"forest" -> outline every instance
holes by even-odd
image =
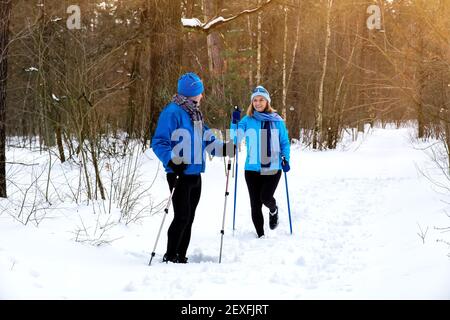
[[[149,147],[159,113],[175,94],[177,79],[182,73],[191,71],[201,75],[206,87],[202,110],[210,127],[223,131],[228,128],[233,105],[247,109],[251,90],[257,85],[264,85],[271,93],[273,106],[286,121],[291,139],[319,150],[334,149],[345,131],[356,138],[366,125],[394,123],[398,126],[411,121],[416,124],[418,139],[437,138],[450,149],[449,103],[450,83],[450,1],[446,0],[239,0],[113,0],[105,1],[81,0],[76,4],[66,0],[9,0],[0,2],[0,196],[6,197],[5,148],[9,137],[18,137],[22,147],[38,144],[40,150],[54,150],[60,162],[77,157],[93,164],[100,192],[102,188],[97,161],[105,153],[125,154],[129,140],[139,141],[143,150]]]

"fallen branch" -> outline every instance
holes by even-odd
[[[40,165],[37,163],[29,164],[18,162],[5,162],[5,164],[14,165],[32,166]]]

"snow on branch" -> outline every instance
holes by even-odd
[[[195,18],[188,19],[182,18],[181,20],[183,27],[188,28],[195,29],[206,32],[211,32],[211,30],[219,26],[234,20],[242,16],[249,15],[257,12],[262,10],[273,2],[275,0],[267,0],[266,2],[258,7],[252,9],[248,9],[241,12],[237,14],[227,18],[221,16],[215,17],[203,24],[199,19]]]
[[[182,18],[181,20],[184,27],[191,27],[196,28],[194,27],[199,27],[201,28],[203,24],[202,23],[201,21],[196,18],[186,19],[187,18]]]

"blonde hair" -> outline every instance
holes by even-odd
[[[254,113],[253,101],[252,101],[249,106],[246,113],[248,115],[246,116],[252,117]],[[269,102],[267,100],[267,104],[266,107],[263,112],[269,113],[273,113],[277,111],[276,110],[272,108]]]

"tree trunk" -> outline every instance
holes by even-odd
[[[418,50],[419,58],[417,68],[417,77],[416,75],[417,91],[416,107],[418,126],[418,138],[420,139],[424,138],[425,134],[425,123],[423,105],[424,98],[423,95],[425,86],[426,78],[426,73],[424,64],[425,62],[424,51],[424,43],[422,27],[418,26],[419,30],[418,31]]]
[[[6,102],[7,80],[8,65],[7,61],[9,38],[9,28],[12,0],[4,0],[0,2],[0,198],[7,198],[6,181],[6,152],[5,148],[6,144]]]
[[[130,79],[131,82],[129,86],[128,108],[127,113],[127,128],[128,138],[132,138],[136,137],[136,121],[135,119],[138,107],[139,101],[139,85],[138,85],[141,81],[141,58],[143,49],[143,45],[141,42],[137,42],[134,48],[135,49]]]
[[[101,198],[103,200],[105,200],[106,199],[104,191],[104,187],[102,181],[99,168],[97,156],[95,151],[97,149],[94,143],[94,137],[91,137],[90,142],[92,162],[94,167],[96,180],[96,187],[97,185],[100,192]],[[97,199],[97,192],[95,192],[95,199]]]
[[[257,21],[257,60],[256,65],[257,63],[256,78],[256,85],[261,85],[261,61],[262,41],[262,16],[261,12],[258,12]],[[262,0],[258,0],[258,6],[260,5],[261,1]]]
[[[62,135],[62,130],[61,125],[60,118],[58,118],[58,121],[55,126],[56,139],[58,148],[59,156],[61,163],[63,163],[66,161],[64,151]]]
[[[287,121],[286,105],[287,91],[287,48],[288,26],[288,11],[286,7],[284,9],[284,32],[283,51],[283,55],[282,76],[282,88],[283,86],[282,95],[282,108],[281,113],[283,118]]]
[[[253,58],[253,54],[252,54],[249,59],[249,85],[252,90],[254,86],[254,79],[253,62],[254,62]],[[253,51],[253,34],[252,30],[251,19],[249,15],[247,18],[248,27],[249,37],[250,42],[249,43],[249,47],[250,51]]]
[[[287,77],[286,89],[289,90],[292,77],[294,69],[295,68],[298,54],[298,45],[300,38],[301,14],[301,0],[297,1],[298,8],[296,13],[297,17],[296,33],[294,45],[292,50],[291,61],[290,67],[288,72]],[[286,113],[286,123],[288,127],[289,132],[295,132],[295,137],[299,131],[299,124],[297,110],[289,109],[289,118]],[[297,68],[299,65],[297,62]],[[287,97],[287,92],[286,95]],[[287,104],[286,107],[287,109]]]
[[[361,87],[358,93],[358,100],[359,109],[355,113],[357,117],[356,121],[357,127],[357,132],[364,132],[364,123],[366,116],[365,108],[368,100],[367,97],[367,91],[365,85],[367,82],[366,72],[367,66],[367,57],[369,52],[368,47],[368,42],[369,36],[369,31],[367,27],[366,18],[366,12],[367,8],[370,4],[370,1],[365,1],[360,7],[361,18],[357,20],[359,22],[357,26],[357,33],[360,27],[361,40],[361,46],[359,60],[359,65],[361,68],[359,71],[359,83]]]
[[[222,55],[222,41],[220,33],[221,32],[215,31],[208,34],[207,39],[208,58],[209,64],[209,70],[211,79],[212,87],[212,94],[217,98],[223,98],[222,86],[221,86],[224,69],[224,63]],[[207,21],[217,16],[220,11],[222,4],[222,0],[204,0],[204,8],[206,20]]]
[[[325,42],[325,46],[321,78],[319,86],[319,94],[318,101],[316,109],[315,122],[314,134],[313,139],[313,149],[317,149],[318,146],[320,150],[322,146],[323,130],[323,115],[324,93],[324,83],[327,70],[328,52],[331,39],[331,9],[333,4],[333,0],[328,0],[327,11],[327,16],[326,25],[327,33]]]
[[[159,113],[175,91],[177,82],[181,72],[181,66],[183,50],[181,15],[181,0],[160,0],[149,2],[149,14],[150,34],[150,62],[148,88],[149,109],[148,112],[149,116],[146,136],[150,138],[156,126]]]

